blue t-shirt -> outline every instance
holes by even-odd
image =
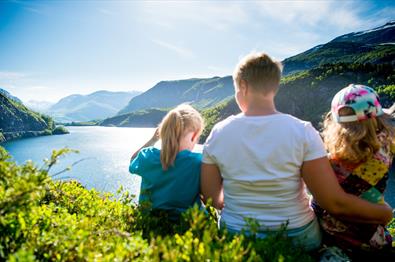
[[[192,206],[196,203],[200,203],[199,197],[200,187],[200,175],[202,154],[192,152],[188,150],[184,150],[178,153],[175,160],[174,165],[169,167],[167,171],[163,171],[160,159],[160,150],[153,147],[148,147],[142,149],[131,163],[129,167],[130,173],[140,175],[142,178],[139,202],[148,201],[152,202],[152,208],[158,209],[173,210],[181,212]]]

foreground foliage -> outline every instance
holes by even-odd
[[[69,148],[54,152],[43,168],[39,168],[30,162],[20,166],[11,161],[5,150],[0,147],[0,260],[19,261],[155,261],[163,260],[168,261],[298,261],[310,261],[311,257],[300,248],[293,247],[289,241],[279,234],[264,240],[260,240],[242,235],[230,235],[217,229],[215,213],[199,211],[196,207],[190,210],[176,223],[170,221],[165,214],[154,214],[146,209],[135,205],[132,201],[133,197],[125,192],[121,198],[116,199],[110,195],[101,194],[94,190],[88,190],[75,181],[63,182],[50,177],[48,172],[62,154],[70,152]]]

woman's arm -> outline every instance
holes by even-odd
[[[213,164],[208,164],[202,163],[201,170],[201,193],[205,204],[208,199],[212,199],[212,205],[217,209],[222,209],[224,205],[223,189],[222,182],[222,178],[220,174],[220,171],[217,165]]]
[[[392,220],[392,210],[389,206],[371,203],[351,194],[347,194],[341,187],[338,182],[328,159],[324,157],[317,159],[304,162],[302,168],[302,177],[308,188],[320,206],[331,214],[340,217],[345,220],[363,223],[386,224]]]
[[[153,146],[159,139],[159,129],[158,127],[155,131],[154,135],[141,147],[137,150],[135,151],[130,160],[131,163],[137,156],[141,149],[145,148],[146,147]]]

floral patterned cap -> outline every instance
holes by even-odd
[[[332,100],[331,109],[332,116],[335,121],[339,123],[348,122],[360,121],[379,116],[384,114],[382,107],[379,101],[379,98],[376,92],[371,88],[367,86],[354,84],[350,84],[350,85],[344,88],[337,93]],[[339,110],[346,107],[351,108],[355,113],[355,115],[339,116]]]

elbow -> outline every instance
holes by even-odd
[[[326,209],[331,215],[336,216],[341,216],[345,214],[345,211],[343,207],[339,205],[331,205],[327,208]]]
[[[219,210],[222,210],[224,206],[224,205],[223,201],[217,201],[213,203],[213,207]]]
[[[345,215],[349,213],[347,206],[340,200],[336,200],[338,199],[331,201],[330,203],[326,203],[326,205],[322,207],[333,216],[341,216]]]

